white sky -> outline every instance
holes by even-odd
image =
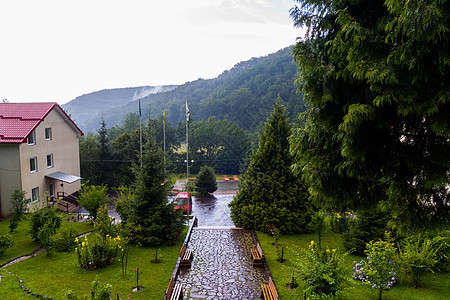
[[[103,89],[149,85],[180,84],[200,78],[213,78],[241,61],[275,52],[294,43],[301,33],[293,27],[293,23],[289,16],[289,10],[294,4],[294,0],[175,0],[169,1],[129,0],[0,0],[0,101],[6,99],[11,102],[54,101],[63,104],[83,94]]]

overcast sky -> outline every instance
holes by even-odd
[[[241,61],[275,52],[294,43],[301,32],[294,28],[288,12],[294,4],[294,0],[175,0],[169,1],[125,0],[9,0],[0,2],[0,101],[6,99],[11,102],[53,101],[63,104],[81,95],[103,89],[149,85],[180,84],[200,78],[213,78]]]

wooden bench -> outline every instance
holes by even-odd
[[[233,175],[233,179],[236,181],[239,181],[239,177],[238,179],[237,175]]]
[[[176,300],[181,299],[183,298],[182,285],[180,284],[175,284],[175,281],[173,280],[173,276],[171,276],[168,287],[165,292],[165,296],[164,299],[167,300]]]
[[[256,266],[263,266],[264,262],[263,263],[264,256],[263,252],[259,243],[257,243],[256,246],[256,248],[251,249],[251,256],[253,261],[253,265]]]
[[[192,250],[187,249],[186,243],[183,243],[183,244],[179,253],[180,255],[180,267],[190,267],[193,255],[193,254]]]
[[[269,277],[269,283],[267,284],[262,284],[261,287],[261,298],[269,300],[278,300],[278,293],[276,288],[273,282],[272,277]]]
[[[225,181],[229,181],[229,179],[227,175],[224,175],[224,179]]]

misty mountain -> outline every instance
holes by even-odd
[[[188,101],[192,121],[197,121],[215,116],[219,119],[226,119],[237,122],[243,129],[254,131],[260,123],[265,121],[273,110],[273,106],[278,95],[282,98],[290,118],[294,118],[298,113],[305,110],[302,96],[296,93],[295,81],[298,77],[297,68],[292,55],[292,47],[288,47],[277,52],[263,57],[259,57],[238,63],[232,69],[225,71],[215,79],[200,79],[177,86],[168,86],[167,90],[156,93],[150,93],[141,98],[142,115],[145,121],[149,115],[154,118],[161,114],[165,107],[167,120],[174,125],[185,120],[185,101]],[[152,87],[133,88],[106,90],[78,97],[64,106],[84,132],[96,130],[103,116],[108,127],[121,124],[128,113],[138,113],[138,92]],[[127,97],[114,95],[126,93]]]
[[[152,94],[169,91],[177,87],[176,85],[169,85],[167,86],[148,86],[134,87],[110,89],[106,89],[82,95],[62,106],[65,111],[69,113],[71,117],[82,130],[86,132],[96,129],[103,115],[108,111],[112,109],[118,109],[129,102],[138,100]],[[111,126],[116,124],[110,124]]]

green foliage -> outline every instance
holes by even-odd
[[[201,195],[208,195],[211,193],[215,192],[217,189],[217,182],[215,176],[214,169],[211,167],[205,165],[201,168],[196,181],[195,186],[195,190]]]
[[[367,250],[364,251],[367,255],[367,261],[362,261],[354,266],[355,273],[353,275],[354,279],[359,280],[375,289],[379,289],[379,299],[382,300],[382,292],[391,288],[396,281],[396,277],[395,259],[397,254],[397,250],[389,232],[385,232],[384,240],[370,241],[367,245]]]
[[[163,184],[165,179],[164,172],[163,154],[160,148],[156,144],[151,131],[146,133],[147,141],[144,147],[144,152],[142,162],[142,166],[135,166],[135,172],[136,180],[134,184],[133,196],[134,200],[131,205],[132,209],[127,221],[128,231],[133,242],[143,245],[159,245],[166,242],[172,243],[176,236],[176,232],[180,232],[182,221],[178,219],[178,213],[174,211],[173,206],[168,203],[166,187]]]
[[[75,250],[80,267],[87,270],[91,270],[103,268],[113,263],[118,253],[121,248],[121,238],[118,236],[114,238],[108,235],[105,237],[96,236],[88,240],[87,237],[80,239],[76,238],[75,240],[76,246]]]
[[[10,235],[6,234],[2,235],[0,235],[0,256],[9,248],[13,246],[14,245],[14,241]]]
[[[343,288],[347,282],[347,271],[344,266],[345,258],[349,253],[341,254],[334,249],[328,249],[328,248],[321,250],[316,247],[314,241],[310,242],[309,250],[303,251],[297,254],[298,257],[295,262],[296,269],[302,274],[303,281],[302,282],[303,289],[307,295],[314,299],[322,299],[336,296]]]
[[[133,191],[130,187],[122,186],[116,189],[117,195],[117,198],[115,207],[115,211],[120,215],[122,223],[127,223],[131,214],[133,213],[133,202],[134,200],[133,195]]]
[[[382,238],[387,228],[386,225],[388,220],[388,216],[386,214],[374,211],[362,211],[357,214],[357,219],[350,224],[349,231],[344,234],[344,246],[347,251],[351,251],[355,254],[360,256],[364,256],[366,244],[373,240],[376,240]]]
[[[85,297],[79,298],[72,293],[74,292],[70,291],[70,290],[66,292],[65,296],[70,300],[110,300],[111,293],[112,289],[112,285],[108,284],[99,289],[100,284],[97,278],[92,283],[91,294],[90,292],[90,297]]]
[[[10,232],[12,232],[17,228],[19,220],[20,221],[21,220],[26,208],[25,197],[26,192],[24,191],[15,190],[11,196],[10,224],[9,226]]]
[[[61,225],[62,219],[55,207],[45,207],[35,212],[31,215],[30,222],[30,234],[32,239],[40,243],[41,245],[48,246],[50,245],[50,237],[55,233]]]
[[[97,210],[101,207],[107,205],[109,201],[107,191],[107,186],[83,185],[77,200],[79,204],[87,210],[92,218],[95,220],[97,216]]]
[[[296,26],[307,26],[307,36],[294,47],[294,56],[299,68],[299,88],[304,92],[310,106],[309,111],[303,115],[305,123],[298,128],[292,141],[292,150],[296,157],[296,169],[308,183],[313,200],[331,211],[344,211],[348,209],[367,209],[381,206],[383,210],[391,214],[390,226],[405,231],[448,220],[450,208],[448,204],[449,160],[449,110],[450,46],[448,1],[405,1],[333,0],[329,1],[297,0],[301,7],[295,7],[290,11]]]
[[[350,228],[350,226],[356,222],[357,218],[357,216],[355,215],[350,211],[343,213],[337,213],[337,212],[332,214],[330,220],[331,230],[337,233],[342,233],[347,232]]]
[[[236,122],[232,122],[228,120],[217,120],[216,117],[211,117],[206,121],[200,121],[189,125],[189,157],[196,161],[207,161],[213,169],[223,174],[238,174],[240,166],[243,162],[244,157],[250,146],[249,136]],[[200,164],[194,164],[192,167],[192,172],[199,172],[199,168]]]
[[[109,218],[108,212],[109,212],[107,207],[103,206],[104,207],[99,207],[97,211],[97,217],[95,221],[94,222],[94,227],[100,236],[104,239],[109,235],[110,236],[115,236],[117,231],[114,224],[114,219],[110,217]]]
[[[71,252],[74,248],[75,244],[74,240],[77,233],[75,230],[71,229],[66,229],[56,234],[53,240],[53,247],[56,251],[61,252]]]
[[[312,231],[316,233],[318,237],[318,242],[317,247],[318,245],[319,250],[321,250],[321,246],[322,238],[327,228],[325,221],[325,216],[323,212],[319,211],[316,211],[312,217],[310,225],[312,230]]]
[[[260,137],[258,150],[252,156],[250,164],[243,177],[237,195],[230,204],[232,220],[236,226],[267,232],[267,223],[276,226],[283,233],[305,232],[311,217],[311,208],[308,201],[309,196],[305,185],[302,180],[294,175],[291,169],[292,157],[289,152],[288,138],[291,132],[280,98],[278,98],[273,113],[266,123],[264,131]]]
[[[406,238],[401,244],[399,248],[399,259],[403,268],[404,268],[407,274],[411,276],[413,285],[417,286],[420,284],[422,275],[427,271],[434,272],[438,266],[437,265],[443,255],[448,262],[448,259],[446,251],[448,252],[448,246],[444,238],[439,236],[433,238],[431,239],[419,235]]]

